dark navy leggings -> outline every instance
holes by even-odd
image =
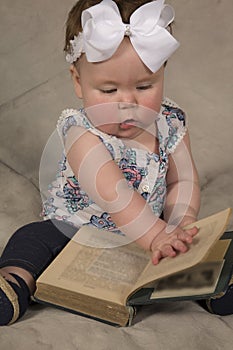
[[[15,266],[20,267],[30,272],[36,280],[39,276],[65,246],[77,231],[78,229],[61,221],[55,220],[46,220],[48,221],[34,222],[22,227],[15,232],[9,240],[0,258],[0,267],[11,266]]]

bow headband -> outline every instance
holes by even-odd
[[[125,36],[129,37],[132,45],[142,61],[152,72],[156,72],[173,53],[178,48],[179,44],[175,38],[165,29],[174,19],[174,11],[172,7],[168,5],[164,5],[164,0],[158,0],[147,3],[135,10],[131,16],[129,24],[123,23],[119,10],[115,2],[111,0],[105,0],[83,11],[81,20],[82,24],[83,32],[70,41],[70,48],[71,52],[66,55],[67,62],[72,63],[76,61],[84,52],[88,62],[100,62],[109,59],[116,51]]]

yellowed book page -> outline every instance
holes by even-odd
[[[151,299],[170,298],[175,297],[188,296],[209,294],[214,292],[216,288],[218,280],[220,276],[224,261],[219,261],[215,262],[207,262],[199,264],[196,266],[181,272],[171,275],[160,280],[150,287],[155,289],[150,298]]]
[[[231,213],[231,209],[227,209],[223,211],[204,219],[197,221],[194,225],[198,227],[199,231],[197,235],[194,239],[189,251],[184,254],[180,254],[173,258],[166,258],[162,260],[159,264],[155,266],[151,263],[147,267],[139,278],[132,291],[136,290],[149,283],[154,280],[164,277],[194,266],[200,262],[210,253],[211,249],[225,231],[229,220],[229,217]]]
[[[229,239],[223,240],[218,240],[211,250],[209,251],[204,260],[206,261],[204,262],[210,261],[208,262],[215,261],[219,261],[223,260],[226,253],[231,242],[231,240]]]
[[[106,246],[110,245],[108,238],[111,240],[111,236],[114,234],[85,227],[79,231],[74,240],[71,241],[54,261],[38,279],[38,283],[44,283],[73,291],[123,305],[129,292],[150,260],[149,256],[135,244],[118,246],[113,248],[95,248],[93,245],[101,245],[99,240],[94,238],[95,234],[102,235],[101,241]],[[86,243],[92,241],[92,246],[84,245],[76,242],[80,240],[83,241],[82,234],[86,235]]]

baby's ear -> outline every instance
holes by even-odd
[[[73,63],[70,67],[70,71],[72,78],[74,86],[75,92],[77,96],[77,97],[81,99],[83,97],[82,94],[82,90],[80,80],[80,76],[78,71],[74,64]]]

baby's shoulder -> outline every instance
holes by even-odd
[[[66,109],[64,110],[63,110],[57,122],[57,129],[59,134],[63,137],[65,137],[69,129],[73,126],[78,126],[83,127],[87,129],[91,127],[91,126],[82,108],[78,110],[76,109]]]

